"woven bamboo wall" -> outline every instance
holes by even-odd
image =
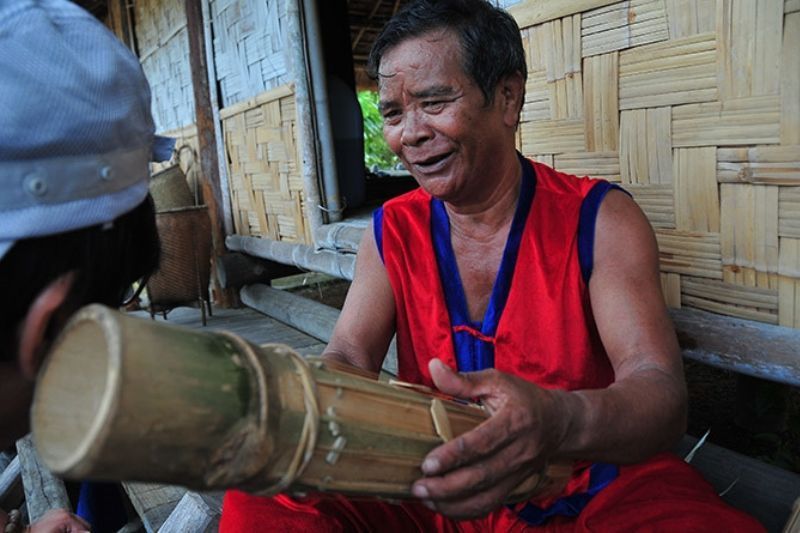
[[[150,84],[152,93],[152,109],[157,131],[167,131],[180,129],[194,123],[194,99],[189,57],[189,46],[186,25],[186,18],[183,0],[136,0],[135,5],[136,29],[140,61]]]
[[[285,40],[286,13],[285,0],[210,0],[211,22],[214,34],[213,45],[216,73],[220,88],[223,108],[290,82],[290,77]]]
[[[235,232],[240,235],[249,235],[293,242],[312,243],[311,237],[304,219],[304,192],[296,141],[296,115],[293,85],[283,85],[249,100],[223,109],[221,113],[228,163],[228,172]]]
[[[642,207],[655,229],[660,247],[662,282],[670,306],[687,306],[763,322],[800,328],[800,0],[630,0],[614,2],[599,0],[527,0],[509,8],[522,27],[530,71],[519,139],[521,151],[569,173],[594,175],[622,183]]]

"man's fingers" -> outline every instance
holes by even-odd
[[[435,358],[430,360],[428,366],[434,384],[439,391],[452,396],[466,399],[481,397],[489,393],[496,377],[496,373],[493,369],[466,373],[459,373],[454,371],[440,360]]]
[[[425,475],[435,475],[449,471],[464,465],[476,462],[483,458],[496,452],[507,445],[511,439],[507,432],[507,428],[503,421],[496,418],[489,418],[475,428],[436,448],[429,453],[422,465],[422,470]]]

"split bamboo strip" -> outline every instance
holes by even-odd
[[[623,111],[620,116],[620,169],[623,183],[662,184],[672,183],[673,175],[673,164],[671,130],[671,108],[667,107]]]
[[[707,33],[687,38],[639,47],[621,52],[619,59],[619,109],[629,109],[714,101],[717,97],[717,82],[714,71],[717,54],[715,33]]]
[[[785,237],[800,238],[800,187],[781,187],[779,191],[778,213],[779,223],[778,233],[780,237]]]
[[[564,78],[546,84],[550,94],[549,98],[550,110],[548,118],[552,120],[581,118],[583,115],[583,85],[581,72],[569,74]]]
[[[776,187],[767,186],[722,184],[720,188],[721,194],[721,240],[723,263],[743,268],[752,268],[762,272],[777,273],[778,253],[778,191]]]
[[[707,0],[666,0],[666,8],[670,39],[678,39],[704,33],[715,31],[716,9],[715,3]]]
[[[584,57],[625,49],[634,46],[666,40],[669,34],[663,0],[627,0],[610,6],[582,13],[582,53]]]
[[[645,185],[625,184],[624,188],[633,195],[634,199],[644,212],[653,227],[658,228],[675,228],[675,214],[673,188],[671,185]]]
[[[523,123],[521,125],[523,153],[534,153],[541,154],[585,151],[584,120],[572,120],[546,121],[538,121]]]
[[[595,8],[620,2],[617,0],[560,0],[556,2],[549,0],[524,0],[519,3],[510,7],[508,11],[516,20],[520,28],[525,28],[550,21],[559,18],[580,13]]]
[[[719,182],[764,184],[773,185],[800,185],[800,145],[789,145],[787,146],[769,146],[746,148],[720,148],[717,152],[717,158],[718,162],[717,175]]]
[[[586,149],[591,152],[598,151],[617,151],[619,139],[619,117],[617,84],[618,74],[618,56],[616,52],[585,58],[584,63],[584,79],[583,102],[586,136]]]
[[[681,280],[682,290],[682,303],[693,307],[773,324],[777,323],[778,294],[775,290],[742,287],[738,285],[712,280],[694,278],[687,276],[682,276]]]
[[[559,154],[554,157],[554,167],[559,171],[578,176],[584,176],[599,177],[614,182],[620,182],[620,177],[619,158],[617,152],[583,152],[579,153]]]
[[[722,280],[722,265],[719,234],[714,233],[691,232],[657,229],[656,234],[660,256],[661,268],[663,272],[670,272],[698,277]]]
[[[547,81],[552,82],[563,79],[568,75],[581,71],[580,24],[581,16],[577,14],[548,22],[537,28],[536,32],[542,41],[540,45]]]
[[[780,245],[778,297],[779,321],[780,325],[789,327],[800,328],[800,239],[780,238]]]
[[[777,290],[778,282],[778,277],[777,273],[768,273],[759,271],[755,269],[723,264],[723,281],[744,287],[752,287],[764,289]]]
[[[681,307],[681,294],[680,275],[672,273],[665,273],[661,272],[661,282],[662,292],[664,296],[665,303],[669,308],[680,309]]]
[[[680,230],[707,232],[720,232],[719,222],[720,202],[717,188],[715,151],[713,147],[678,149],[674,150],[674,175],[676,228]]]
[[[755,32],[753,61],[750,65],[752,69],[752,84],[750,92],[751,96],[770,95],[779,95],[780,91],[782,70],[781,66],[782,34],[781,30],[783,21],[783,0],[757,0],[756,4],[757,8],[755,23]],[[788,52],[792,48],[783,48]],[[798,53],[790,54],[796,57]],[[745,60],[741,56],[739,60]]]
[[[723,102],[732,99],[754,96],[775,95],[779,93],[781,49],[781,23],[783,15],[783,0],[753,0],[749,1],[719,0],[717,12],[717,25],[719,37],[720,60],[718,64],[718,74],[720,82],[720,92]]]
[[[677,106],[672,110],[672,138],[674,147],[738,145],[747,144],[778,144],[780,140],[780,110],[778,97],[774,96],[743,98],[724,102],[715,102]]]
[[[795,278],[800,282],[800,239],[784,238],[780,238],[780,252],[778,272],[780,276]]]
[[[780,122],[781,130],[780,139],[783,144],[800,144],[800,51],[800,14],[800,10],[786,15],[784,24],[782,61],[781,68],[781,117]]]

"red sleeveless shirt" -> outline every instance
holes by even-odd
[[[490,367],[525,378],[544,387],[570,390],[607,387],[613,380],[613,371],[600,340],[593,321],[586,280],[591,268],[591,245],[597,208],[609,186],[607,182],[563,174],[541,164],[520,158],[524,170],[521,196],[489,307],[481,324],[470,324],[457,269],[450,246],[447,216],[441,203],[420,189],[388,201],[375,218],[376,236],[395,298],[399,379],[432,386],[427,364],[431,358],[438,357],[453,368],[466,371]],[[590,243],[583,247],[583,272],[579,242]],[[481,352],[494,352],[483,357]]]

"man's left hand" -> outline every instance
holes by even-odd
[[[462,398],[479,398],[492,416],[476,428],[430,451],[421,468],[425,476],[413,485],[413,494],[422,499],[427,506],[453,518],[462,519],[484,516],[501,505],[509,494],[532,473],[540,471],[548,457],[556,450],[566,434],[568,421],[565,410],[565,392],[547,390],[525,380],[493,369],[462,374],[456,373],[439,360],[434,358],[429,365],[434,384],[443,393]]]

